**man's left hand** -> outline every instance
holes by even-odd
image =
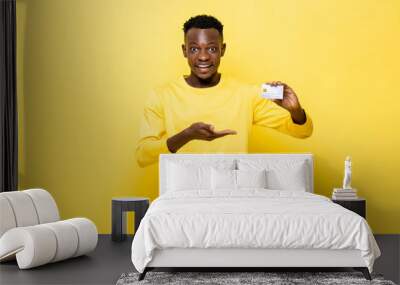
[[[284,90],[283,99],[272,99],[272,101],[290,112],[293,121],[298,124],[303,124],[306,120],[306,116],[304,111],[301,106],[299,101],[293,89],[290,87],[285,83],[278,81],[274,81],[270,82],[266,83],[269,84],[273,86],[282,85],[284,86]]]

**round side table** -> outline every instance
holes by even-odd
[[[141,197],[120,197],[116,198],[112,198],[112,241],[122,241],[126,239],[126,212],[131,211],[135,211],[135,234],[139,226],[140,222],[144,216],[149,206],[149,198]]]

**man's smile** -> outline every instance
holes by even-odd
[[[212,64],[197,64],[196,67],[201,68],[207,68],[212,67]]]
[[[196,68],[203,72],[207,72],[214,66],[211,64],[198,64],[194,66],[196,67]]]

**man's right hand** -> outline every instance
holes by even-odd
[[[211,141],[217,138],[223,137],[223,136],[236,134],[236,131],[228,129],[223,130],[219,131],[215,131],[214,126],[201,122],[196,122],[181,132],[171,137],[167,141],[167,145],[169,150],[174,153],[180,149],[184,145],[190,141],[195,139],[200,140],[204,140]]]
[[[201,122],[196,122],[198,123],[193,123],[191,126],[184,130],[184,131],[188,137],[192,140],[194,139],[211,141],[212,140],[231,134],[236,134],[236,131],[227,129],[226,130],[216,131],[215,130],[213,125],[208,124]]]

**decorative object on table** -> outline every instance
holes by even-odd
[[[240,285],[263,284],[267,285],[284,284],[290,285],[305,284],[343,284],[362,285],[366,284],[395,285],[392,281],[384,279],[382,275],[372,274],[373,281],[365,280],[360,272],[149,272],[147,278],[138,282],[138,277],[139,273],[132,272],[122,274],[115,285],[137,285],[154,284],[161,285],[196,284],[211,284],[216,285],[235,284]]]
[[[23,191],[16,191],[0,193],[0,214],[1,218],[0,229],[0,261],[6,261],[16,259],[20,269],[26,269],[78,256],[83,255],[95,249],[98,239],[98,234],[97,229],[94,223],[88,219],[84,218],[76,218],[60,221],[58,209],[54,200],[50,193],[42,189],[31,189]]]
[[[332,199],[335,200],[353,200],[357,199],[357,189],[352,188],[351,186],[352,166],[351,157],[347,155],[344,165],[344,173],[343,184],[343,188],[334,188],[332,195]]]
[[[122,241],[126,239],[126,211],[135,211],[135,233],[139,226],[140,222],[144,216],[149,206],[149,198],[137,197],[129,197],[123,198],[112,198],[112,241]]]
[[[363,198],[358,198],[354,199],[332,199],[333,202],[342,206],[343,207],[356,213],[364,218],[366,218],[366,200]]]
[[[345,162],[344,174],[343,185],[343,189],[352,189],[351,184],[352,165],[351,161],[351,157],[349,156],[347,156]]]

